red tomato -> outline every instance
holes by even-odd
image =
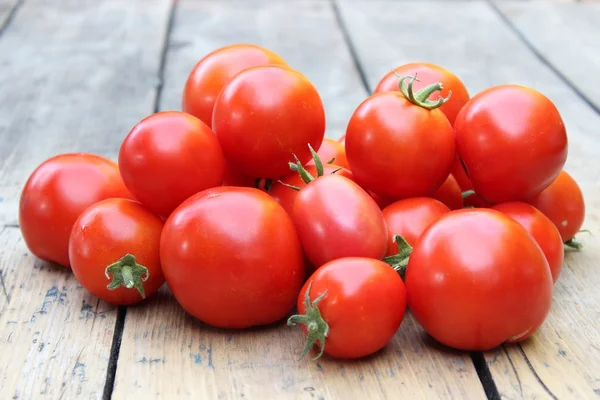
[[[346,177],[335,175],[325,175],[314,180],[299,192],[294,203],[292,215],[295,224],[304,250],[307,257],[312,264],[318,267],[334,259],[353,256],[380,259],[385,255],[387,246],[387,231],[382,212],[374,200],[359,186],[354,182]]]
[[[567,155],[567,137],[564,124],[557,109],[549,99],[540,93],[530,88],[514,85],[499,85],[485,90],[473,97],[461,110],[454,124],[456,136],[457,149],[476,193],[487,202],[494,203],[528,199],[542,191],[557,177],[565,162]]]
[[[79,283],[93,295],[109,303],[119,305],[129,305],[137,303],[157,292],[165,281],[161,268],[159,250],[160,240],[163,224],[161,219],[143,207],[140,203],[125,199],[108,199],[97,203],[86,209],[74,223],[69,242],[69,255],[73,272]],[[107,287],[112,282],[113,287]]]
[[[446,205],[433,198],[422,197],[420,198],[412,198],[400,200],[395,202],[383,209],[383,215],[387,226],[388,234],[387,256],[394,255],[397,253],[397,246],[393,240],[394,235],[399,235],[403,237],[409,245],[414,246],[417,240],[428,226],[450,210]]]
[[[456,180],[451,173],[446,180],[438,190],[430,196],[440,201],[453,210],[458,209],[462,209],[463,207],[462,191]]]
[[[393,203],[394,203],[395,200],[391,199],[392,198],[383,197],[371,191],[367,190],[367,192],[375,201],[378,204],[379,208],[383,210],[384,208]]]
[[[564,258],[564,249],[560,234],[552,222],[540,211],[528,204],[520,202],[506,202],[491,207],[511,217],[521,224],[536,241],[544,253],[549,265],[553,281],[556,282],[561,271]]]
[[[38,258],[69,267],[68,243],[72,226],[81,213],[88,207],[97,202],[109,198],[118,197],[134,199],[122,180],[116,163],[100,156],[84,153],[64,154],[50,158],[37,167],[28,179],[21,195],[19,213],[19,224],[25,242],[30,251]]]
[[[273,323],[284,317],[292,309],[305,278],[304,259],[300,242],[292,221],[282,207],[267,194],[258,189],[237,187],[218,187],[201,192],[191,197],[178,207],[166,221],[161,240],[160,249],[163,271],[168,284],[176,299],[188,313],[210,325],[225,328],[242,328]]]
[[[409,260],[405,280],[408,296],[408,305],[416,319],[431,336],[442,344],[461,350],[486,351],[506,342],[522,341],[533,334],[545,320],[551,306],[553,285],[549,267],[543,252],[534,240],[518,222],[496,210],[486,209],[463,209],[449,212],[428,227],[416,243]]]
[[[454,135],[451,124],[439,109],[430,110],[410,102],[401,92],[386,92],[373,95],[363,102],[353,114],[348,125],[346,135],[346,150],[350,168],[359,184],[381,196],[397,199],[430,195],[438,189],[446,179],[456,156]]]
[[[458,77],[451,72],[444,68],[433,64],[420,62],[401,65],[393,70],[400,76],[416,76],[419,81],[414,84],[416,90],[419,90],[428,85],[441,82],[443,87],[442,91],[432,95],[428,98],[434,100],[440,97],[447,97],[452,92],[449,101],[442,105],[440,109],[446,116],[451,124],[453,124],[457,114],[464,105],[469,99],[469,95],[467,89]],[[381,80],[375,89],[375,93],[399,90],[399,84],[397,76],[393,72],[389,72]]]
[[[211,127],[214,103],[221,90],[230,79],[238,73],[247,68],[272,64],[287,65],[281,57],[269,50],[259,46],[248,44],[237,44],[220,48],[208,54],[197,63],[189,74],[183,91],[182,110],[197,117]]]
[[[341,167],[347,168],[349,167],[346,156],[344,144],[329,138],[324,138],[324,139],[318,152],[317,153],[321,160],[324,165],[328,163],[333,159],[332,163]],[[310,160],[306,165],[314,165],[314,160]]]
[[[585,204],[582,192],[578,184],[568,173],[563,170],[559,174],[555,181],[547,188],[539,194],[528,200],[528,203],[534,206],[548,217],[556,226],[564,242],[571,240],[582,227],[585,216]]]
[[[162,216],[168,216],[179,204],[192,195],[205,189],[221,185],[225,169],[225,162],[219,142],[208,126],[197,118],[185,113],[176,111],[166,111],[157,113],[147,117],[134,126],[123,142],[119,154],[119,165],[124,182],[140,202],[150,210]]]
[[[321,352],[317,357],[324,353],[336,358],[351,359],[363,357],[379,351],[392,339],[401,325],[406,309],[406,290],[401,278],[390,266],[379,260],[355,257],[349,257],[331,261],[320,268],[307,280],[298,297],[297,305],[299,313],[288,320],[288,325],[303,324],[304,332],[315,336],[315,341],[309,336],[302,358],[315,343],[320,347]]]
[[[473,190],[473,186],[461,163],[460,157],[457,156],[451,170],[451,174],[453,175],[457,182],[460,187],[461,191]]]
[[[255,187],[257,178],[246,176],[234,171],[225,163],[225,169],[222,184],[222,186],[227,186],[250,187]]]
[[[308,143],[318,152],[324,137],[325,129],[325,113],[321,99],[316,89],[308,79],[298,72],[289,68],[280,66],[266,66],[249,68],[236,75],[223,89],[216,101],[213,116],[213,128],[218,137],[230,166],[234,170],[247,175],[265,178],[276,178],[287,175],[289,171],[288,162],[294,161],[294,153],[303,165],[311,159]]]

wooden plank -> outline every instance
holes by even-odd
[[[514,83],[531,86],[543,92],[553,100],[561,112],[569,132],[570,146],[566,169],[580,182],[587,204],[587,215],[584,227],[591,231],[591,235],[581,234],[580,239],[587,245],[580,253],[567,253],[564,271],[555,288],[555,299],[549,318],[533,339],[520,346],[507,346],[485,355],[500,394],[508,398],[553,398],[589,398],[600,392],[600,348],[600,333],[597,321],[600,314],[600,279],[595,272],[600,250],[600,180],[600,165],[596,162],[600,154],[600,146],[596,139],[600,116],[596,113],[527,48],[486,3],[465,3],[460,6],[443,2],[433,5],[416,2],[398,4],[385,1],[342,1],[341,6],[342,14],[347,24],[353,28],[349,30],[371,87],[375,86],[380,77],[396,66],[407,62],[426,61],[440,64],[457,73],[464,81],[472,94],[495,84]],[[532,30],[540,27],[532,20]]]
[[[114,394],[117,398],[146,396],[163,398],[188,397],[207,399],[222,398],[313,398],[327,399],[350,398],[484,398],[484,393],[469,356],[448,351],[431,344],[409,313],[393,342],[379,355],[355,362],[341,362],[325,358],[316,363],[309,360],[296,361],[304,339],[300,331],[280,324],[272,327],[242,331],[225,331],[208,328],[185,314],[165,288],[158,297],[149,301],[144,308],[129,308],[122,340]],[[351,112],[366,95],[335,20],[334,13],[326,1],[302,1],[293,2],[227,3],[179,1],[167,64],[163,107],[168,108],[177,107],[180,92],[185,76],[195,60],[214,48],[236,42],[253,42],[273,49],[313,80],[325,98],[334,135],[342,133]],[[148,376],[158,379],[141,379]]]
[[[4,30],[10,16],[13,11],[17,6],[19,0],[0,0],[0,34]]]
[[[1,222],[16,221],[18,194],[28,175],[44,159],[57,153],[77,150],[96,152],[115,159],[121,139],[138,119],[152,112],[163,37],[165,32],[170,2],[166,0],[48,2],[26,1],[0,39],[0,88],[0,196],[6,200],[0,204]],[[17,227],[1,227],[0,240],[0,398],[26,399],[43,397],[56,398],[102,398],[117,312],[115,308],[97,300],[82,288],[67,269],[38,261],[28,252]]]

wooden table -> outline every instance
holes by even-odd
[[[0,399],[65,398],[346,399],[483,399],[487,398],[600,399],[600,2],[454,1],[280,0],[276,1],[108,0],[0,0],[0,394]],[[586,247],[580,252],[568,251],[549,318],[531,340],[481,354],[448,350],[430,340],[409,314],[391,344],[377,355],[353,363],[328,359],[296,361],[303,338],[300,330],[280,326],[237,332],[209,329],[183,312],[166,289],[143,305],[116,309],[85,292],[67,269],[39,261],[28,252],[17,225],[17,202],[25,179],[40,162],[54,154],[73,151],[91,151],[115,159],[120,142],[136,121],[157,110],[178,109],[184,81],[195,61],[215,48],[238,42],[252,42],[273,49],[312,80],[323,95],[328,117],[328,137],[340,137],[350,115],[383,75],[397,65],[418,60],[440,63],[460,76],[473,94],[493,84],[512,83],[528,85],[545,93],[556,103],[567,125],[570,142],[567,170],[580,182],[587,202],[586,233],[577,237]]]

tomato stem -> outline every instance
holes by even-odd
[[[295,163],[290,162],[288,163],[291,170],[299,173],[301,177],[305,184],[312,182],[315,178],[306,170],[295,154],[293,154],[296,161]],[[314,160],[317,172],[317,177],[320,177],[324,175],[324,169],[323,164],[319,156],[314,150],[310,144],[308,144],[309,149]]]
[[[327,164],[333,164],[335,160],[335,157],[332,158],[332,159],[327,162]]]
[[[393,72],[399,80],[399,91],[412,103],[428,110],[432,110],[438,108],[448,101],[451,97],[453,91],[449,91],[448,96],[445,98],[441,96],[435,101],[427,99],[434,93],[443,90],[443,86],[440,82],[429,85],[421,89],[415,95],[413,85],[415,81],[419,82],[416,75],[412,76],[401,76],[394,71]],[[405,82],[406,79],[410,79],[408,86]]]
[[[112,275],[112,281],[106,286],[110,290],[114,290],[122,286],[123,286],[129,289],[135,287],[143,298],[145,298],[145,293],[143,285],[143,282],[147,281],[150,275],[147,268],[137,263],[135,257],[131,254],[127,254],[114,263],[108,266],[105,270],[105,275],[107,279],[110,279],[110,275]]]
[[[473,190],[468,190],[463,192],[462,193],[462,198],[463,200],[475,194],[475,191]]]
[[[300,187],[288,184],[280,180],[277,181],[282,185],[297,191],[300,191],[301,189]]]
[[[565,242],[563,243],[567,246],[574,249],[579,250],[582,248],[583,248],[583,244],[579,242],[573,237]]]
[[[392,266],[394,270],[398,272],[403,280],[405,276],[406,270],[413,247],[401,236],[397,234],[393,236],[393,242],[396,243],[398,249],[398,253],[394,255],[385,257],[384,256],[383,261]]]

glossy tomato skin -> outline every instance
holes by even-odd
[[[215,103],[212,126],[222,146],[227,160],[232,169],[246,175],[264,178],[278,178],[289,173],[289,162],[294,160],[294,153],[303,165],[311,159],[308,143],[318,152],[324,137],[325,129],[325,114],[322,101],[315,87],[305,76],[290,68],[279,66],[264,66],[246,69],[235,76],[223,89]]]
[[[219,142],[209,127],[197,118],[186,113],[175,111],[165,111],[148,116],[134,126],[121,145],[119,156],[119,165],[122,177],[128,188],[143,205],[153,212],[166,217],[180,204],[190,196],[205,189],[221,185],[224,176],[225,160]]]
[[[19,208],[19,225],[27,247],[38,258],[69,267],[68,245],[70,232],[75,221],[86,208],[99,201],[113,197],[134,199],[132,195],[127,189],[121,178],[117,164],[110,160],[96,155],[84,153],[61,154],[51,158],[38,166],[28,179],[21,194]]]
[[[292,221],[283,208],[267,194],[259,189],[239,187],[218,187],[201,192],[191,197],[178,207],[167,219],[161,239],[160,249],[163,271],[168,284],[176,299],[189,314],[211,325],[224,328],[242,328],[273,323],[284,317],[293,307],[305,278],[305,267],[301,245]]]
[[[441,186],[435,191],[431,197],[438,200],[448,206],[451,210],[462,209],[464,205],[462,197],[462,192],[460,187],[457,181],[451,173]]]
[[[236,44],[217,49],[204,57],[194,66],[187,79],[184,89],[182,101],[182,110],[198,118],[208,125],[212,127],[212,116],[215,100],[222,89],[231,78],[243,70],[251,67],[274,64],[279,65],[288,65],[282,58],[268,49],[253,44]]]
[[[344,144],[332,139],[325,137],[318,152],[317,153],[321,160],[324,165],[328,163],[332,160],[332,164],[334,164],[346,168],[350,168],[346,157],[345,148]],[[306,165],[314,165],[314,160],[310,160]]]
[[[491,349],[505,342],[521,341],[533,334],[545,320],[551,305],[553,285],[550,270],[544,254],[536,242],[518,222],[496,210],[486,209],[465,209],[448,212],[427,228],[418,240],[410,257],[405,280],[408,296],[408,305],[416,319],[431,336],[442,344],[461,350],[482,351]]]
[[[355,178],[361,185],[382,196],[396,199],[429,195],[436,191],[446,179],[456,156],[454,135],[452,127],[440,109],[428,110],[411,103],[399,92],[385,92],[376,94],[366,99],[352,115],[346,131],[346,155]]]
[[[335,175],[326,175],[314,180],[299,192],[294,203],[292,215],[296,227],[304,250],[307,257],[314,266],[318,267],[334,259],[345,257],[368,257],[380,260],[385,254],[387,246],[387,231],[382,212],[374,200],[361,188],[354,182],[346,177]]]
[[[426,86],[436,83],[442,83],[443,90],[433,94],[428,98],[431,100],[436,100],[441,96],[445,98],[452,92],[449,100],[439,108],[446,116],[451,124],[453,124],[457,114],[464,105],[470,99],[469,94],[466,88],[462,82],[455,74],[444,68],[435,64],[419,62],[402,65],[393,70],[400,76],[417,76],[418,81],[414,82],[415,91],[419,90]],[[399,90],[399,79],[393,72],[389,72],[381,80],[375,89],[374,93]]]
[[[446,205],[435,199],[424,197],[398,200],[382,210],[388,232],[388,238],[387,255],[393,255],[398,253],[397,245],[393,241],[394,235],[401,235],[409,245],[414,246],[417,240],[428,226],[450,211]]]
[[[561,272],[564,259],[564,249],[560,234],[558,230],[552,222],[540,211],[528,204],[521,202],[506,202],[491,207],[511,217],[521,224],[536,241],[541,248],[548,262],[554,283],[556,282]]]
[[[490,203],[525,200],[534,196],[550,185],[560,172],[566,160],[568,149],[567,135],[563,121],[555,105],[544,95],[530,88],[514,85],[501,85],[484,90],[473,97],[461,110],[454,124],[456,136],[457,149],[476,193],[484,200]]]
[[[307,288],[311,283],[310,294],[311,302],[326,291],[326,295],[318,304],[322,316],[329,326],[329,331],[324,348],[324,353],[336,358],[345,359],[355,359],[375,353],[384,347],[394,337],[402,322],[406,309],[406,289],[399,275],[387,264],[379,260],[357,257],[349,257],[334,260],[320,267],[307,281],[303,287],[298,298],[297,306],[301,315],[306,312],[304,300]]]
[[[79,216],[72,229],[69,242],[69,255],[73,272],[79,283],[96,297],[115,305],[130,305],[143,301],[142,295],[134,288],[128,289],[123,286],[111,291],[106,287],[111,281],[105,277],[105,268],[130,253],[135,257],[136,263],[148,268],[149,276],[143,284],[146,299],[156,293],[165,281],[161,268],[159,250],[163,221],[136,201],[125,199],[107,199],[90,206]]]
[[[568,173],[563,170],[559,174],[556,180],[547,188],[539,194],[528,200],[528,203],[534,206],[548,217],[556,226],[564,242],[571,240],[581,228],[583,224],[585,216],[585,204],[582,192],[578,184]]]

